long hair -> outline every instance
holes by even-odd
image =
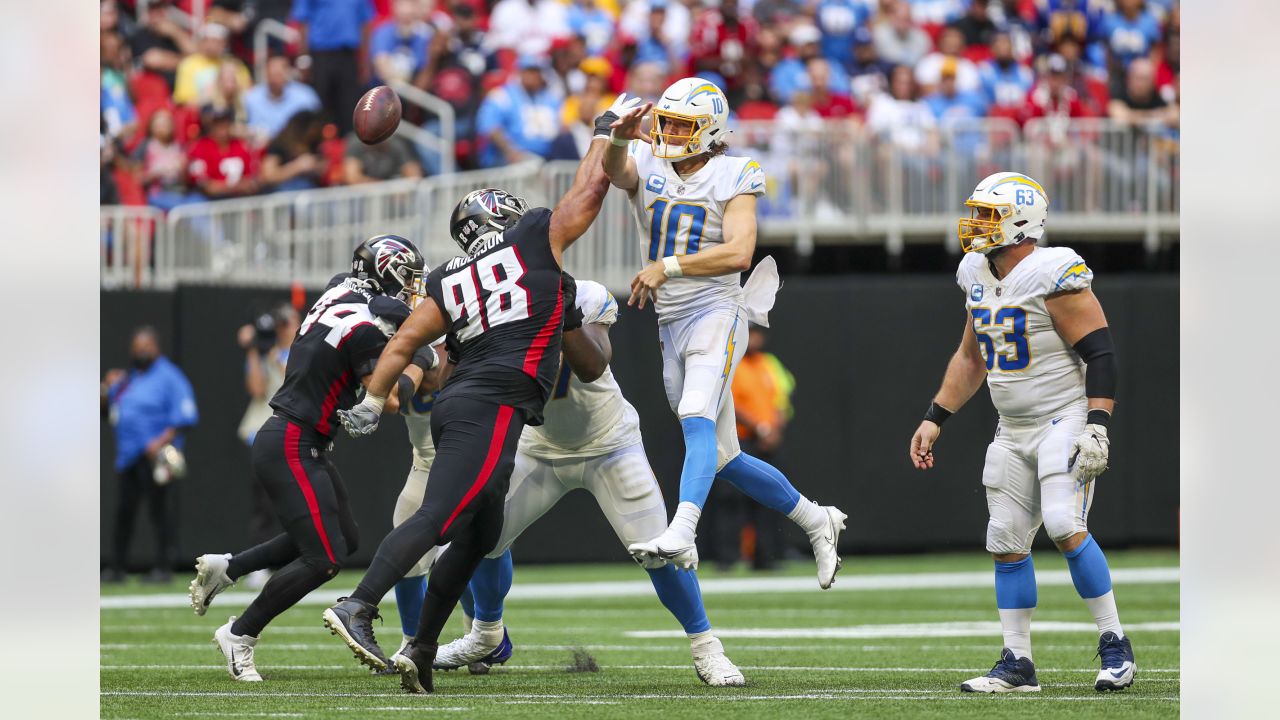
[[[273,144],[281,146],[295,156],[316,152],[323,137],[323,120],[319,113],[309,110],[303,110],[294,114],[273,140]]]

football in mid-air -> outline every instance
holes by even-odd
[[[353,124],[356,135],[365,144],[372,145],[384,141],[394,133],[400,123],[402,111],[401,101],[395,92],[387,86],[376,86],[361,97],[353,112]]]

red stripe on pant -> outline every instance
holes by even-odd
[[[285,453],[287,462],[292,473],[301,490],[313,521],[315,527],[330,562],[337,564],[325,529],[314,490],[302,464],[301,458],[299,453],[300,427],[290,422],[286,425],[285,440]]]
[[[513,407],[503,405],[499,407],[493,433],[485,459],[478,477],[457,506],[445,522],[441,530],[441,534],[448,530],[452,523],[460,513],[481,490],[487,482],[501,457],[506,435],[514,412]]]

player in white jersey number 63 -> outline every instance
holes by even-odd
[[[1129,688],[1136,670],[1131,646],[1120,625],[1107,559],[1086,527],[1096,479],[1107,467],[1109,451],[1108,427],[1116,391],[1116,362],[1112,338],[1100,303],[1091,290],[1092,272],[1076,252],[1064,247],[1037,247],[1047,220],[1048,198],[1040,185],[1025,175],[1005,171],[982,179],[966,202],[972,215],[958,224],[964,254],[956,278],[968,301],[961,344],[949,362],[943,382],[911,442],[910,459],[921,470],[934,467],[933,449],[943,422],[974,394],[985,378],[1000,420],[988,450],[982,478],[989,510],[986,548],[995,557],[995,592],[1005,646],[992,672],[961,684],[963,691],[995,693],[1039,691],[1030,644],[1030,621],[1038,599],[1030,546],[1041,524],[1066,558],[1074,586],[1097,621],[1101,666],[1094,685],[1100,691]]]
[[[629,548],[639,558],[661,559],[686,568],[697,568],[696,526],[714,478],[723,478],[760,503],[786,515],[807,532],[817,560],[819,587],[829,589],[841,564],[836,547],[847,516],[834,507],[823,507],[801,496],[781,471],[739,450],[732,394],[727,390],[746,348],[747,320],[766,325],[777,284],[776,268],[771,259],[764,260],[744,289],[740,284],[740,272],[750,269],[756,243],[756,199],[764,192],[765,178],[759,164],[749,158],[726,156],[728,105],[723,92],[714,84],[693,76],[673,83],[653,106],[650,131],[641,132],[642,114],[627,114],[612,123],[612,136],[602,164],[612,184],[628,193],[641,229],[647,265],[634,277],[629,304],[642,306],[652,298],[658,317],[665,387],[671,409],[679,416],[685,438],[685,458],[681,476],[679,505],[670,526],[661,534]]]

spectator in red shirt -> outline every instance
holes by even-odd
[[[823,118],[843,119],[848,118],[861,118],[862,111],[847,94],[830,91],[830,63],[826,58],[818,57],[807,60],[806,71],[809,82],[810,103],[814,111]]]
[[[258,189],[255,163],[248,147],[242,140],[233,136],[232,131],[234,113],[227,109],[207,111],[204,119],[205,135],[199,138],[190,149],[188,170],[192,186],[207,199],[217,199],[242,196],[254,194]]]
[[[1046,117],[1061,118],[1076,118],[1089,117],[1093,114],[1071,85],[1068,63],[1061,55],[1053,54],[1046,60],[1046,73],[1028,95],[1023,112],[1023,120]]]
[[[722,0],[718,8],[710,5],[699,14],[692,30],[690,42],[692,68],[694,73],[706,71],[718,73],[726,82],[725,92],[734,93],[740,88],[744,68],[755,53],[758,26],[752,17],[740,15],[738,0]]]

